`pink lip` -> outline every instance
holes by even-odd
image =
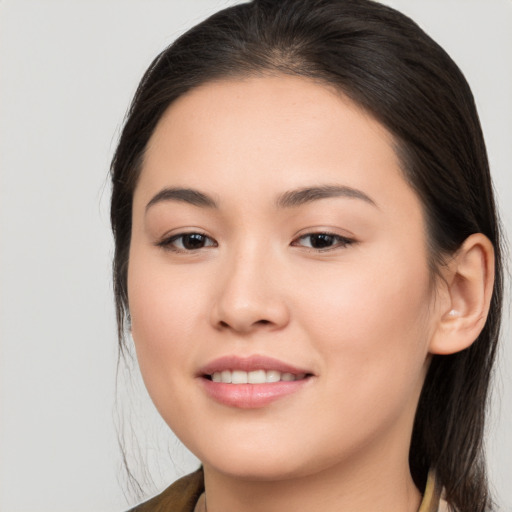
[[[233,370],[252,371],[260,369],[278,371],[282,373],[291,373],[296,375],[313,373],[307,369],[299,368],[293,366],[276,359],[260,355],[254,355],[249,357],[229,356],[225,356],[212,361],[200,369],[198,373],[202,376],[207,375],[211,375],[215,372],[219,372],[225,370]]]
[[[201,368],[198,376],[205,392],[213,399],[221,404],[236,408],[249,409],[261,408],[281,398],[298,391],[311,380],[312,373],[305,369],[295,367],[281,361],[264,356],[257,355],[246,358],[235,356],[229,356],[220,358],[213,361]],[[255,384],[230,384],[215,382],[206,377],[216,372],[220,372],[224,370],[240,370],[249,372],[257,369],[271,370],[298,375],[306,374],[305,378],[293,381],[281,381],[273,383]]]

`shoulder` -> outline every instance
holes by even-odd
[[[161,493],[145,502],[133,508],[128,512],[193,512],[198,499],[204,490],[204,477],[202,467],[198,470],[180,479],[175,482]]]

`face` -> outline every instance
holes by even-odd
[[[421,203],[401,174],[391,135],[382,126],[339,93],[311,81],[293,77],[259,77],[205,84],[177,100],[165,113],[149,143],[133,202],[133,223],[128,276],[128,288],[133,338],[146,386],[161,415],[182,441],[210,468],[232,475],[264,479],[300,476],[395,452],[406,459],[415,410],[427,366],[429,343],[435,329],[436,310],[427,260],[425,231]]]

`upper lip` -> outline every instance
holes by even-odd
[[[200,368],[199,373],[201,376],[206,375],[211,375],[216,372],[220,372],[226,370],[239,370],[248,372],[261,369],[278,371],[282,373],[290,373],[296,375],[306,374],[309,375],[313,372],[307,369],[296,367],[277,359],[261,355],[254,355],[247,357],[243,357],[232,355],[218,358],[208,363],[204,366]]]

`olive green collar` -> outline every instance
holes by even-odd
[[[424,495],[418,512],[442,512],[447,509],[444,500],[441,499],[442,487],[435,474],[435,471],[431,469],[428,474]]]

